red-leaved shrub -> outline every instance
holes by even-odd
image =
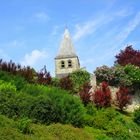
[[[118,92],[116,93],[117,105],[120,109],[121,110],[123,110],[124,107],[127,107],[125,106],[131,103],[131,96],[129,95],[128,88],[124,87],[120,87]]]
[[[128,64],[130,64],[140,67],[140,51],[138,50],[134,50],[132,47],[132,45],[127,46],[124,50],[120,50],[122,51],[114,57],[116,57],[116,59],[115,63],[117,64],[121,64],[120,65],[124,66]]]
[[[90,83],[85,83],[82,87],[79,93],[80,98],[85,106],[86,105],[90,102],[90,91],[91,87]]]
[[[0,70],[8,72],[15,75],[19,75],[23,77],[30,83],[34,83],[35,81],[34,82],[34,77],[36,74],[35,70],[32,68],[28,66],[21,67],[21,65],[20,64],[16,64],[11,60],[8,62],[6,62],[1,59],[0,60]]]
[[[65,77],[64,77],[60,79],[60,81],[59,86],[63,89],[68,90],[72,90],[73,89],[73,85],[72,81],[69,76]]]
[[[96,106],[99,107],[109,107],[111,104],[111,92],[107,83],[106,82],[102,82],[99,88],[96,89],[93,94],[93,100]]]
[[[45,65],[43,69],[41,69],[41,71],[37,73],[37,83],[39,84],[46,85],[50,85],[52,81],[52,78],[49,72],[47,70]]]

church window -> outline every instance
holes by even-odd
[[[72,67],[72,61],[70,60],[68,60],[68,67]]]
[[[63,61],[61,61],[61,68],[65,68],[65,62]]]

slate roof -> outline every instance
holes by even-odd
[[[73,44],[70,36],[69,30],[66,28],[64,32],[62,40],[60,46],[58,53],[56,57],[56,59],[59,58],[64,58],[73,57],[77,57]]]

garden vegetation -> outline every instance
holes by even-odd
[[[90,85],[90,74],[84,70],[79,70],[74,72],[67,77],[61,79],[53,78],[45,68],[44,71],[36,72],[33,68],[27,67],[22,67],[12,62],[5,62],[1,59],[0,64],[0,134],[0,140],[33,140],[31,139],[39,140],[45,139],[50,140],[133,140],[140,140],[140,108],[134,111],[134,113],[129,113],[125,111],[125,107],[130,103],[132,93],[140,88],[140,71],[139,67],[131,63],[124,65],[119,65],[115,63],[115,66],[110,68],[106,66],[103,66],[96,69],[95,73],[98,85],[95,89],[91,89],[92,85]],[[115,86],[120,89],[116,92],[116,104],[112,104],[112,99],[110,86]],[[123,52],[119,56],[123,56]]]

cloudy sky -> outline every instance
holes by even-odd
[[[140,49],[140,0],[0,0],[0,58],[7,61],[12,60],[17,63],[21,63],[23,65],[29,65],[33,67],[38,71],[46,64],[48,71],[50,71],[53,76],[54,74],[54,58],[57,54],[65,27],[67,26],[71,34],[72,39],[78,56],[79,56],[81,67],[85,67],[89,72],[93,72],[98,66],[104,65],[112,66],[115,60],[115,56],[120,50],[125,48],[127,44],[132,44],[135,49]]]

